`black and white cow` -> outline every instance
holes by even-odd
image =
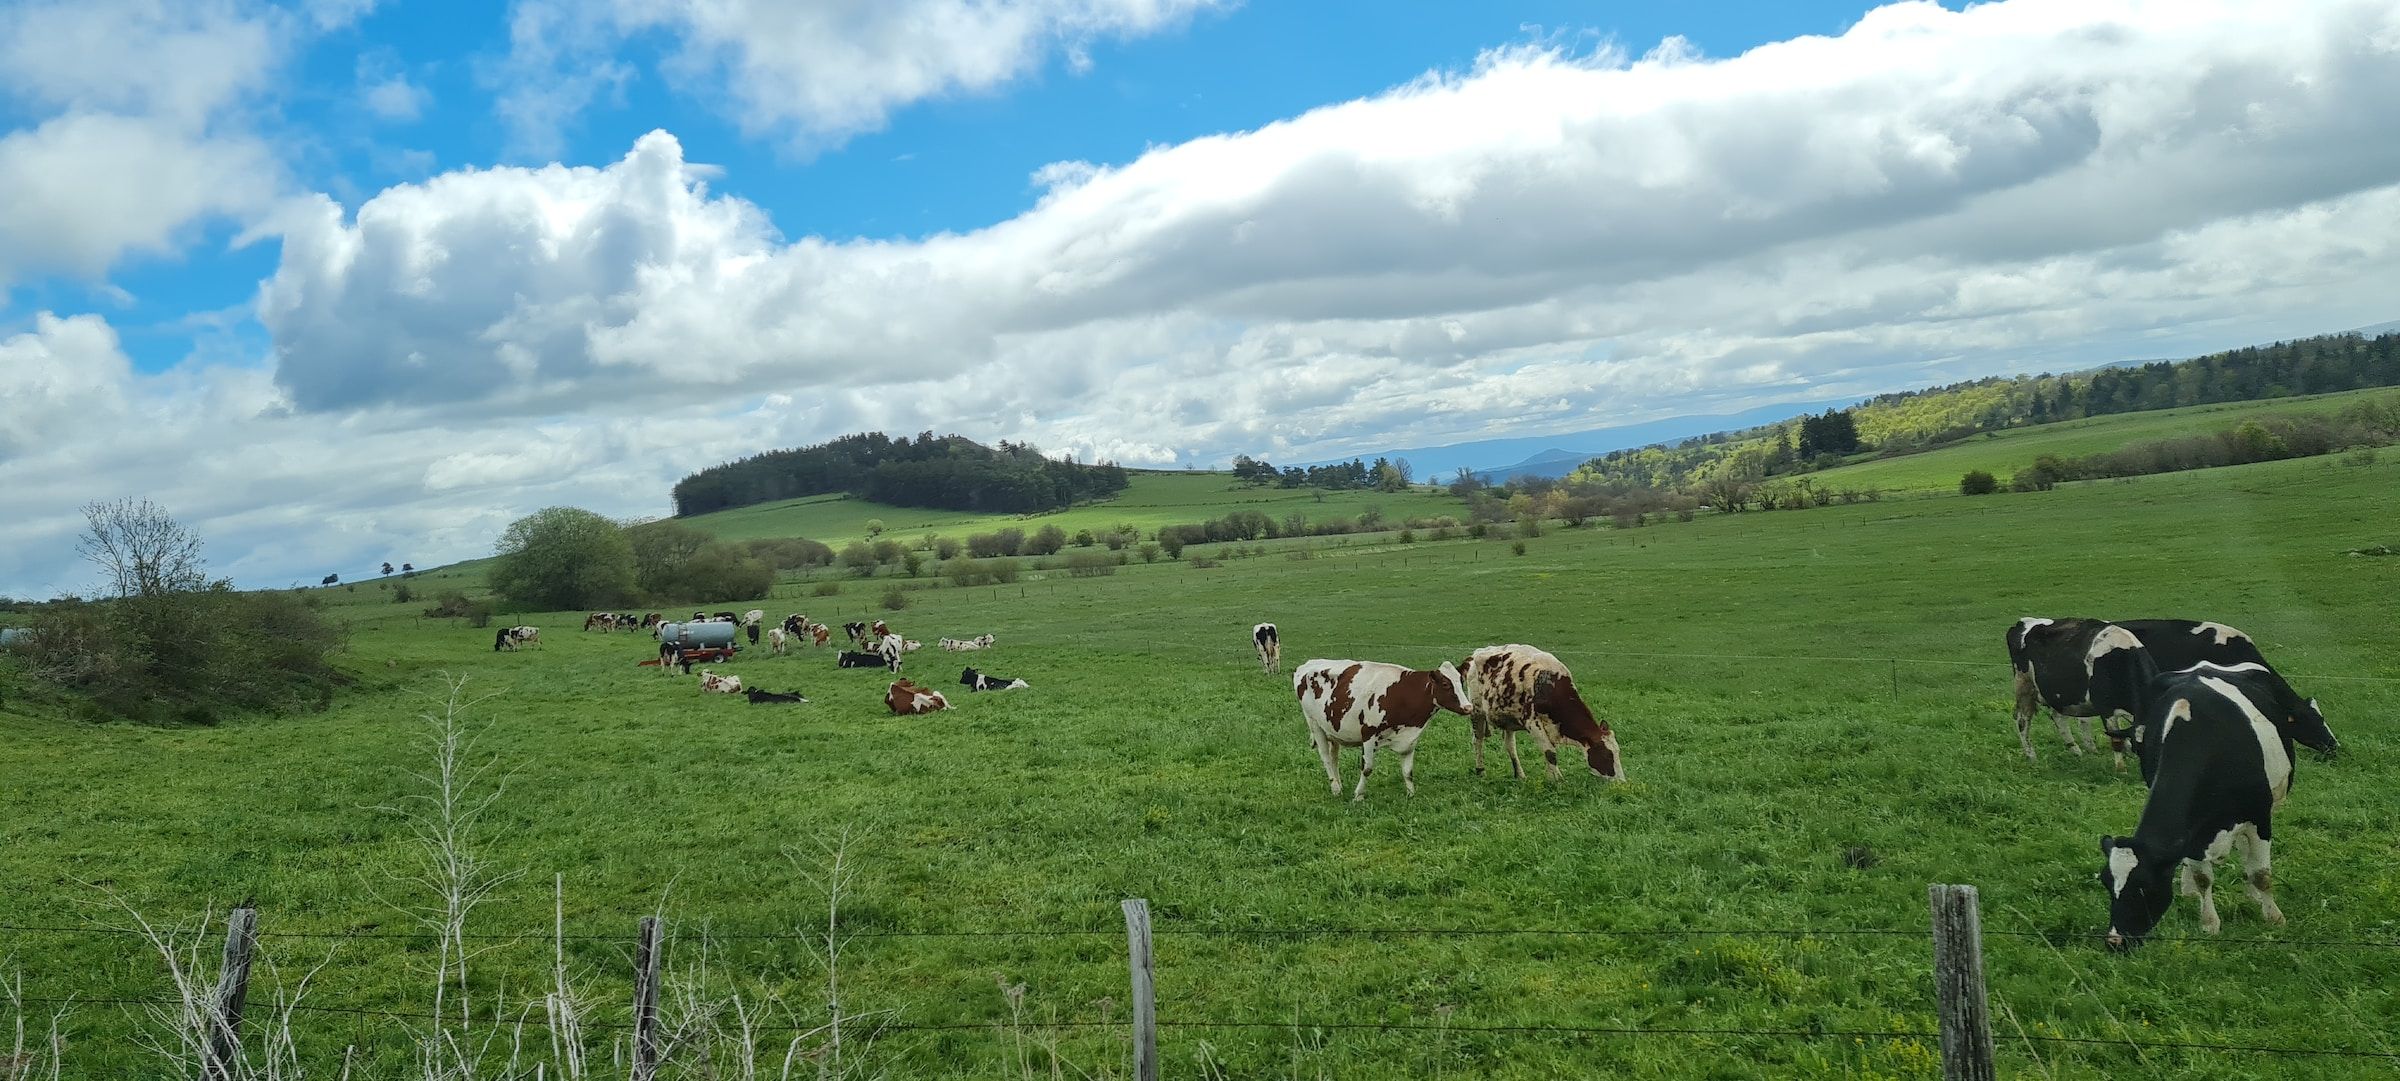
[[[880,652],[868,652],[844,650],[837,655],[837,668],[856,668],[889,667],[887,660]]]
[[[861,620],[843,623],[843,630],[854,645],[863,648],[867,645],[867,624]]]
[[[1254,646],[1261,661],[1263,670],[1270,674],[1280,670],[1279,632],[1275,624],[1262,622],[1254,626],[1253,631]]]
[[[2302,697],[2270,666],[2256,662],[2222,665],[2203,662],[2177,672],[2163,674],[2145,687],[2145,707],[2151,698],[2170,692],[2182,677],[2211,675],[2242,684],[2288,747],[2294,743],[2308,747],[2326,759],[2337,757],[2340,747],[2316,702]],[[2137,752],[2145,785],[2154,784],[2157,772],[2159,741],[2149,737],[2149,727],[2139,717],[2124,729],[2106,731],[2117,744],[2130,742]]]
[[[2222,925],[2213,903],[2213,862],[2231,850],[2239,848],[2246,890],[2270,924],[2285,923],[2271,893],[2270,850],[2273,812],[2290,793],[2293,769],[2290,738],[2270,717],[2286,707],[2265,671],[2203,665],[2158,677],[2135,721],[2155,745],[2144,758],[2151,782],[2147,801],[2133,836],[2100,838],[2106,866],[2098,877],[2110,893],[2109,947],[2121,950],[2137,945],[2152,931],[2171,905],[2177,877],[2183,892],[2199,898],[2201,929],[2213,935]]]
[[[959,682],[973,691],[996,691],[1028,688],[1029,684],[1023,680],[984,674],[970,667],[963,670]]]
[[[2117,769],[2121,771],[2131,729],[2109,732],[2107,720],[2114,712],[2134,715],[2127,695],[2108,678],[2093,674],[2087,650],[2097,645],[2101,627],[2114,626],[2128,632],[2148,656],[2155,672],[2177,672],[2201,663],[2223,666],[2254,665],[2273,673],[2254,641],[2242,631],[2217,622],[2161,619],[2111,621],[2028,617],[2011,626],[2007,641],[2016,680],[2016,717],[2022,746],[2030,762],[2034,757],[2027,730],[2036,707],[2047,705],[2072,751],[2083,753],[2070,731],[2066,717],[2085,718],[2085,740],[2091,741],[2091,722],[2096,719],[2110,736]],[[2089,696],[2095,680],[2107,707]],[[2317,712],[2315,702],[2294,699],[2310,713]],[[2134,677],[2132,667],[2119,665],[2128,678]]]
[[[787,693],[775,693],[756,688],[745,688],[742,693],[747,697],[749,704],[805,704],[809,700],[797,692]]]

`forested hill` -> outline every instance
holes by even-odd
[[[1066,459],[1049,459],[1033,446],[1002,441],[996,449],[956,435],[938,437],[927,431],[912,440],[871,432],[844,436],[820,445],[768,452],[702,470],[678,482],[672,491],[677,516],[683,517],[766,502],[835,493],[893,505],[1000,513],[1034,513],[1120,492],[1128,483],[1126,471],[1113,463],[1085,466]]]
[[[1583,481],[1678,488],[1722,474],[1746,480],[1824,468],[1869,455],[1905,454],[1996,430],[2102,415],[2400,385],[2400,334],[2386,333],[2371,338],[2350,332],[2244,348],[2189,359],[2054,375],[1993,377],[1924,390],[1876,396],[1847,411],[1699,437],[1678,444],[1614,452],[1587,463],[1577,474]]]

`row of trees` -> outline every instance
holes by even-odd
[[[2029,466],[2016,472],[2005,486],[2012,491],[2045,491],[2063,482],[2136,476],[2331,454],[2356,448],[2370,448],[2400,443],[2400,406],[2389,402],[2360,402],[2334,413],[2248,420],[2230,429],[2182,437],[2141,442],[2110,451],[2079,457],[2040,456]],[[1961,492],[1970,496],[2001,491],[2002,481],[1988,472],[1972,471],[1961,478]]]
[[[2239,349],[2184,360],[2063,374],[1986,378],[1923,390],[1877,396],[1851,409],[1660,445],[1614,452],[1591,461],[1579,471],[1586,479],[1661,487],[1690,487],[1722,475],[1747,484],[1836,465],[1858,452],[1909,453],[1991,431],[2109,414],[2400,385],[2400,335],[2342,334]]]
[[[1279,470],[1270,463],[1247,455],[1236,455],[1231,469],[1237,481],[1254,486],[1273,485],[1289,489],[1308,487],[1339,490],[1371,489],[1392,492],[1406,490],[1414,481],[1413,469],[1406,459],[1379,457],[1371,465],[1356,457],[1349,462],[1305,467],[1286,467]]]
[[[678,517],[771,501],[837,493],[895,505],[1002,513],[1037,513],[1117,493],[1128,485],[1128,473],[1116,464],[1080,465],[1067,458],[1049,459],[1030,444],[1001,441],[995,449],[957,435],[936,436],[928,430],[915,438],[891,438],[878,431],[851,435],[813,446],[774,451],[704,469],[676,483],[672,493]]]

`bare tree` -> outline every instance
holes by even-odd
[[[115,597],[151,597],[200,589],[206,585],[200,539],[177,522],[166,510],[147,500],[136,501],[128,498],[110,502],[93,502],[84,506],[88,529],[77,540],[77,551],[103,572]]]

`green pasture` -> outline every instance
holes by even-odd
[[[1113,499],[1040,515],[984,514],[893,506],[833,495],[763,504],[681,520],[729,541],[800,536],[837,546],[868,537],[868,521],[880,519],[887,534],[909,542],[928,532],[964,539],[967,535],[1017,527],[1029,532],[1053,524],[1071,534],[1086,529],[1098,532],[1129,523],[1148,535],[1163,525],[1195,523],[1239,511],[1258,511],[1279,520],[1298,512],[1312,522],[1355,517],[1372,507],[1393,523],[1420,517],[1465,517],[1461,502],[1436,489],[1421,487],[1399,493],[1246,487],[1235,482],[1229,473],[1138,473],[1131,474],[1129,487]]]
[[[2400,401],[2400,389],[2386,387],[2333,394],[2197,406],[2167,410],[2110,415],[1998,432],[1918,454],[1865,461],[1811,474],[1819,486],[1893,492],[1957,492],[1961,476],[1972,469],[1990,472],[2005,484],[2016,471],[2031,466],[2039,456],[2077,457],[2117,450],[2132,444],[2229,430],[2248,420],[2336,413],[2358,401]]]
[[[893,1079],[1048,1075],[1125,1077],[1124,1029],[1050,1024],[1124,1019],[1126,971],[1119,900],[1147,897],[1156,916],[1163,1073],[1175,1077],[1930,1077],[1937,1073],[1925,915],[1929,882],[1979,886],[2001,1069],[2010,1077],[2390,1077],[2394,1060],[2175,1049],[2172,1042],[2400,1052],[2400,722],[2399,560],[2343,553],[2400,540],[2400,461],[2359,468],[2313,459],[2005,495],[1719,516],[1636,529],[1557,529],[1525,542],[1358,545],[1192,566],[1128,566],[1113,576],[916,592],[897,614],[871,608],[879,588],[771,603],[833,624],[880,614],[925,643],[908,673],[957,692],[952,712],[897,720],[883,711],[881,671],[837,671],[826,651],[749,652],[722,669],[811,703],[757,708],[641,666],[647,637],[578,632],[579,612],[509,617],[544,628],[541,647],[495,655],[489,631],[424,619],[370,587],[324,593],[353,624],[348,665],[361,680],[329,713],[170,731],[0,713],[0,923],[66,927],[122,923],[104,889],[155,919],[192,919],[254,895],[264,930],[401,933],[408,836],[386,807],[415,792],[422,721],[446,674],[466,678],[485,753],[509,770],[482,852],[522,874],[475,913],[471,931],[509,935],[474,962],[477,1003],[512,1013],[549,981],[553,875],[564,881],[567,957],[606,1023],[623,1023],[636,918],[663,911],[675,933],[668,958],[740,990],[781,1025],[817,1022],[823,973],[790,934],[823,919],[818,843],[847,829],[857,877],[845,901],[844,996],[897,1027],[850,1045],[854,1059]],[[2132,829],[2144,799],[2138,780],[2064,752],[2045,718],[2029,765],[2009,724],[2003,629],[2028,614],[2213,617],[2243,628],[2325,709],[2347,752],[2338,762],[2305,761],[2275,830],[2276,889],[2290,926],[2267,928],[2237,887],[2219,890],[2224,934],[2203,942],[2184,899],[2141,952],[2113,957],[2082,937],[2104,928],[2096,838]],[[1621,738],[1629,782],[1471,775],[1464,718],[1441,716],[1420,746],[1415,799],[1386,764],[1359,805],[1329,795],[1284,678],[1260,673],[1246,636],[1259,619],[1281,625],[1287,666],[1317,656],[1431,665],[1487,643],[1532,642],[1560,655]],[[322,961],[309,995],[326,1006],[407,1013],[429,1009],[429,948],[410,938],[265,938],[287,979]],[[32,999],[152,994],[160,965],[119,936],[4,931],[0,951]],[[314,1076],[336,1076],[345,1047],[358,1047],[359,1077],[399,1075],[412,1022],[355,1013],[303,1013],[297,1028]],[[69,1078],[144,1076],[124,1008],[85,1004],[71,1014]],[[1199,478],[1153,478],[1131,493],[1168,521],[1197,508]],[[973,696],[952,685],[963,662],[1031,682],[1029,690]],[[979,655],[932,652],[934,638],[988,632],[999,646]],[[1771,1030],[1820,1036],[1621,1034],[1620,1030]],[[1096,932],[928,937],[893,932]]]

